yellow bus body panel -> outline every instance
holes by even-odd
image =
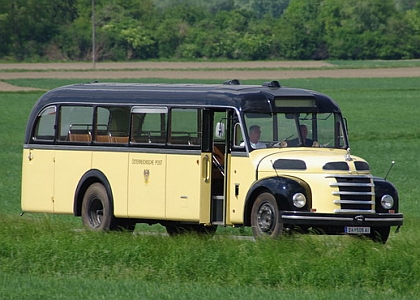
[[[129,179],[128,216],[134,218],[165,219],[165,204],[166,182],[166,154],[144,153],[129,153]]]
[[[54,194],[53,184],[54,180],[54,150],[34,149],[23,149],[22,175],[21,196],[21,205],[22,211],[33,212],[41,212],[52,213],[54,210],[53,198]]]
[[[255,180],[255,173],[256,167],[254,166],[250,157],[244,157],[230,156],[230,174],[228,182],[229,188],[229,199],[227,211],[227,215],[226,224],[243,224],[243,220],[245,199],[248,191],[250,187]],[[235,194],[236,185],[238,190],[238,195]]]
[[[54,213],[73,213],[73,206],[76,189],[79,182],[84,173],[91,169],[91,157],[92,153],[91,151],[57,150],[55,156],[55,170],[54,193]]]
[[[115,217],[128,217],[128,211],[127,201],[128,193],[128,161],[129,155],[127,152],[109,151],[94,151],[92,154],[92,169],[97,169],[103,173],[109,182],[114,203],[114,213]]]
[[[206,224],[210,224],[211,210],[211,181],[207,179],[207,168],[210,168],[208,173],[211,178],[212,157],[212,153],[201,153],[201,161],[200,194],[199,220],[199,223]]]
[[[202,172],[200,161],[201,161],[201,155],[180,155],[174,154],[167,157],[167,173],[168,175],[166,187],[166,218],[169,220],[192,221],[199,221],[200,217],[200,200],[201,196],[200,191]]]

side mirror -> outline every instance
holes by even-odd
[[[221,122],[217,122],[219,123],[216,123],[214,135],[216,136],[214,137],[220,138],[224,138],[225,134],[225,124]]]

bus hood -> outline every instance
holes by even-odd
[[[351,155],[349,150],[325,148],[289,148],[285,149],[280,149],[275,152],[265,149],[252,152],[252,156],[256,155],[255,160],[258,163],[256,167],[258,172],[275,172],[279,175],[282,174],[299,173],[303,172],[308,173],[336,173],[336,172],[355,175],[360,174],[370,174],[370,169],[368,163],[360,157]]]

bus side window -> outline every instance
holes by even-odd
[[[108,108],[104,107],[98,107],[96,110],[96,114],[95,135],[95,141],[101,143],[110,143],[111,141],[111,135],[108,129],[108,126],[110,118],[110,112]]]
[[[111,141],[111,142],[116,143],[128,143],[129,127],[129,122],[130,112],[128,108],[118,107],[110,107],[109,109],[111,114],[109,121],[108,129]]]
[[[59,138],[61,141],[82,142],[92,142],[92,129],[93,111],[93,107],[83,106],[61,106],[60,112],[59,133]]]
[[[201,136],[202,132],[201,128],[202,118],[202,111],[197,109],[179,109],[175,108],[171,110],[170,139],[169,137],[168,143],[174,145],[194,145],[198,146],[201,145]]]
[[[56,107],[54,106],[49,106],[41,111],[41,112],[38,116],[35,127],[33,138],[34,141],[40,140],[47,141],[53,141],[55,136],[55,127],[56,111]]]
[[[136,107],[132,111],[132,122],[131,126],[132,130],[131,142],[137,143],[156,144],[162,144],[166,143],[166,132],[167,108],[163,107],[150,108]]]

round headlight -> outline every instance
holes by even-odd
[[[383,195],[381,199],[381,204],[384,209],[390,209],[392,208],[394,204],[394,200],[392,196],[387,194],[385,195]]]
[[[301,193],[297,193],[293,195],[293,203],[295,207],[300,208],[304,207],[306,204],[306,200],[307,202],[305,195]]]

